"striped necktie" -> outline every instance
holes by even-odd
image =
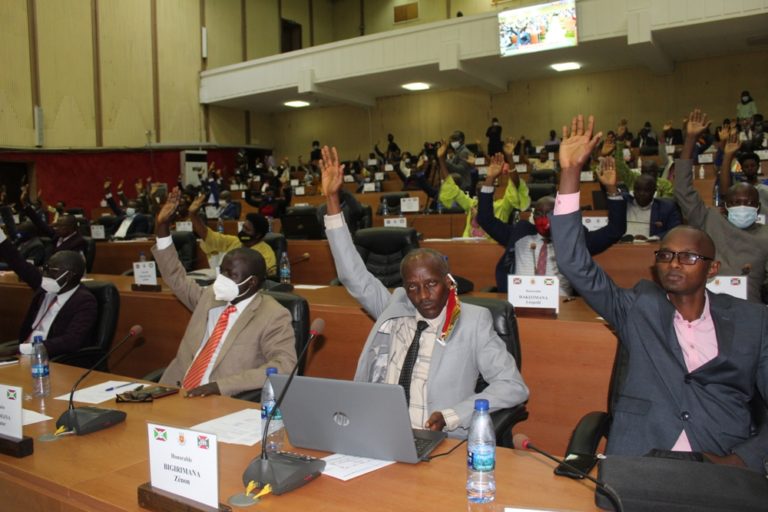
[[[428,327],[428,323],[423,320],[418,321],[415,334],[411,344],[406,354],[400,375],[398,384],[404,388],[407,404],[410,405],[410,388],[413,370],[416,362],[420,346],[420,337],[423,331]]]
[[[227,327],[230,314],[236,311],[235,305],[229,305],[221,314],[211,335],[202,349],[188,370],[183,382],[183,388],[189,390],[199,386],[204,375],[218,346]]]

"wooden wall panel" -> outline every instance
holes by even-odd
[[[271,148],[275,147],[274,128],[274,116],[270,114],[266,114],[258,112],[251,112],[251,137],[249,143],[256,146],[264,148]]]
[[[309,4],[309,0],[282,0],[282,18],[293,21],[300,24],[302,28],[302,48],[310,48],[310,27]]]
[[[280,28],[278,0],[246,0],[247,51],[247,60],[255,59],[280,53]]]
[[[332,42],[334,41],[334,25],[341,22],[347,24],[355,18],[346,16],[338,19],[333,17],[333,0],[312,0],[313,13],[314,35],[314,46]]]
[[[44,110],[45,147],[79,147],[95,145],[95,128],[91,17],[91,0],[36,0],[37,9],[41,104]]]
[[[201,67],[201,46],[200,13],[199,4],[190,0],[163,0],[157,2],[159,81],[161,143],[184,143],[204,141],[202,122],[202,111],[199,101],[199,74]]]
[[[224,66],[242,61],[241,0],[205,0],[205,21],[208,36],[208,54],[207,65],[208,69]]]
[[[0,32],[0,62],[4,63],[0,77],[0,146],[29,146],[34,145],[32,93],[29,47],[29,36],[27,18],[27,0],[12,0],[0,2],[0,20],[3,20],[3,28]]]
[[[242,110],[211,106],[209,109],[209,119],[210,125],[211,143],[226,145],[242,145],[246,143],[245,126],[245,118]]]
[[[152,80],[152,64],[150,0],[99,0],[98,4],[99,34],[100,78],[102,96],[103,142],[105,146],[141,146],[147,143],[146,131],[154,130]]]

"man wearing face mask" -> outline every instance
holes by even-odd
[[[231,192],[228,190],[223,190],[219,196],[219,207],[218,218],[224,220],[239,220],[240,210],[239,212],[238,204],[231,200]]]
[[[450,145],[453,149],[453,157],[447,160],[446,163],[449,173],[458,174],[461,178],[461,183],[456,183],[464,190],[468,190],[472,188],[472,166],[468,161],[471,155],[469,149],[464,145],[465,137],[462,131],[456,130],[450,137]],[[474,190],[470,193],[474,194]]]
[[[689,224],[706,232],[714,241],[716,248],[716,259],[721,260],[720,275],[728,276],[739,275],[747,276],[748,300],[752,302],[761,302],[761,288],[766,280],[766,264],[768,260],[768,227],[755,222],[760,205],[757,189],[748,183],[739,183],[730,187],[726,194],[727,217],[723,216],[718,208],[707,207],[694,187],[692,179],[692,162],[693,147],[699,135],[705,131],[710,123],[706,114],[697,109],[690,113],[685,129],[685,140],[680,158],[675,163],[675,198]]]
[[[264,260],[258,252],[241,247],[228,252],[223,258],[218,277],[212,286],[203,288],[187,276],[174,248],[170,234],[170,224],[178,206],[180,194],[177,187],[171,193],[157,216],[157,243],[151,250],[163,278],[179,300],[193,313],[174,359],[168,366],[160,380],[161,384],[180,385],[187,391],[187,396],[202,396],[214,394],[232,395],[243,391],[261,388],[265,381],[265,368],[275,366],[281,374],[289,372],[296,362],[295,337],[289,312],[270,296],[259,293],[265,279],[266,271]]]
[[[93,337],[97,318],[97,303],[93,294],[79,283],[85,272],[85,262],[81,254],[73,251],[59,251],[51,257],[42,272],[26,261],[6,237],[5,233],[0,229],[0,261],[4,261],[34,292],[30,306],[22,323],[19,335],[19,344],[31,343],[34,336],[42,336],[49,356],[54,356],[77,351],[80,347],[90,345]]]
[[[486,233],[504,247],[505,251],[496,266],[496,285],[498,293],[505,293],[507,288],[508,275],[557,275],[560,279],[560,294],[568,296],[573,294],[571,286],[558,269],[552,244],[548,215],[554,207],[554,198],[550,196],[541,198],[536,202],[531,218],[533,222],[523,220],[511,225],[495,217],[493,210],[494,183],[505,167],[504,161],[493,157],[487,176],[479,195],[477,220]],[[605,187],[608,194],[608,225],[594,231],[588,231],[584,228],[589,252],[594,255],[604,251],[619,240],[626,230],[626,208],[616,185],[615,164],[609,171],[599,173],[598,178]]]
[[[87,243],[77,230],[77,220],[74,216],[67,214],[61,214],[51,227],[38,216],[34,214],[34,210],[28,202],[28,187],[23,187],[21,193],[19,202],[22,207],[22,211],[35,226],[38,232],[52,239],[54,243],[53,253],[66,250],[71,251],[75,251],[85,255],[87,247]]]
[[[262,255],[266,265],[267,275],[273,275],[276,271],[276,257],[272,248],[263,240],[264,236],[269,230],[269,224],[266,218],[262,215],[254,213],[248,213],[242,229],[237,236],[229,235],[217,232],[207,227],[203,220],[197,213],[203,204],[206,197],[200,195],[193,201],[188,210],[195,234],[202,240],[201,249],[209,257],[215,254],[225,254],[234,249],[244,247],[257,251]]]
[[[145,215],[138,212],[138,203],[134,200],[127,201],[125,210],[121,209],[115,200],[111,192],[111,182],[108,178],[104,183],[104,197],[107,203],[117,217],[117,221],[111,227],[115,230],[109,234],[116,239],[128,239],[140,236],[147,236],[151,233],[149,218]]]

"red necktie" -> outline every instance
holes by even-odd
[[[188,390],[199,386],[203,376],[205,373],[227,327],[230,314],[236,311],[236,307],[230,304],[221,314],[211,335],[202,349],[188,370],[183,382],[183,388]]]
[[[540,253],[537,260],[535,272],[536,275],[546,275],[546,265],[548,249],[548,243],[544,242],[541,248]]]

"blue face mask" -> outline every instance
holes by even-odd
[[[736,227],[740,229],[744,229],[750,226],[756,222],[758,209],[756,207],[746,206],[735,206],[727,208],[729,222]]]
[[[131,217],[135,215],[136,213],[136,209],[131,207],[127,207],[125,211],[126,216]]]

